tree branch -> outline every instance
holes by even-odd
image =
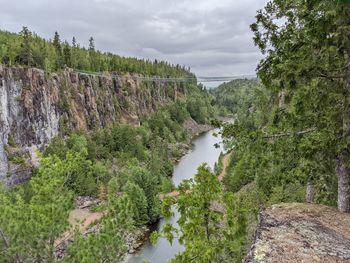
[[[316,130],[316,128],[309,128],[307,129],[302,131],[294,132],[279,133],[275,134],[269,135],[264,136],[263,138],[269,139],[270,138],[277,138],[290,136],[295,135],[301,135],[312,132]]]
[[[345,75],[328,75],[323,73],[319,73],[321,74],[315,76],[325,78],[332,79],[344,79]]]

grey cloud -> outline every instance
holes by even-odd
[[[54,31],[58,30],[63,39],[71,40],[72,36],[76,36],[79,42],[86,46],[89,37],[94,35],[96,47],[104,51],[110,51],[127,56],[134,56],[152,59],[162,59],[178,64],[190,66],[195,73],[202,76],[253,74],[256,66],[261,57],[260,53],[253,44],[249,24],[253,22],[256,11],[264,6],[267,0],[147,0],[69,0],[52,1],[44,0],[24,0],[18,3],[18,1],[0,0],[0,29],[19,32],[23,24],[27,25],[30,29],[47,38],[52,38]]]

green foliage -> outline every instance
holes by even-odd
[[[148,209],[148,204],[144,190],[141,188],[136,184],[131,181],[128,181],[125,186],[124,185],[123,191],[129,198],[132,204],[133,218],[136,224],[141,225],[145,224],[145,223],[149,222]]]
[[[272,192],[269,198],[268,204],[272,204],[284,202],[284,203],[293,202],[304,202],[305,200],[306,187],[298,183],[291,183],[287,185],[281,185],[275,186],[272,190]]]
[[[349,200],[347,191],[336,191],[342,189],[341,181],[337,184],[337,178],[347,179],[349,175],[349,107],[349,83],[350,39],[343,33],[350,28],[348,22],[350,6],[336,1],[285,1],[273,0],[268,3],[264,10],[259,11],[256,17],[257,21],[251,27],[255,34],[255,42],[266,56],[258,65],[258,74],[261,81],[251,80],[239,80],[224,84],[212,92],[220,110],[232,113],[236,123],[224,125],[223,134],[227,147],[233,149],[234,153],[231,158],[228,174],[224,178],[225,190],[235,193],[237,208],[257,212],[261,206],[284,202],[304,202],[307,182],[314,184],[316,191],[316,202],[335,206],[338,196]],[[255,224],[256,218],[249,216],[246,222],[250,226]],[[244,241],[239,245],[243,248],[252,234],[248,232]],[[346,212],[349,202],[339,209]],[[343,173],[339,172],[339,167],[343,167]]]
[[[15,147],[15,141],[12,135],[10,134],[8,135],[7,144],[11,147]]]
[[[197,122],[201,124],[208,123],[210,118],[214,117],[215,113],[215,109],[211,106],[212,100],[213,98],[211,94],[207,91],[200,85],[197,87],[191,84],[188,88],[189,96],[187,100],[187,105],[186,107],[188,112],[193,119]]]
[[[26,158],[25,160],[24,156],[12,156],[14,157],[9,157],[9,161],[15,164],[20,165],[24,165],[26,162]]]
[[[88,143],[87,138],[83,135],[76,133],[64,141],[58,138],[53,139],[52,142],[47,149],[45,153],[46,156],[55,155],[57,154],[60,159],[66,163],[64,172],[66,175],[66,179],[65,186],[73,190],[76,194],[85,195],[97,195],[98,191],[99,183],[102,182],[106,183],[109,177],[106,167],[100,162],[94,162],[88,158]]]
[[[38,174],[29,182],[30,196],[26,195],[26,188],[20,186],[14,191],[2,188],[0,190],[0,229],[2,238],[0,242],[1,257],[4,262],[34,262],[43,261],[48,262],[53,260],[54,242],[68,227],[68,211],[72,205],[72,193],[64,187],[65,176],[63,171],[65,164],[56,157],[48,157],[42,159]]]
[[[176,122],[182,125],[188,116],[188,112],[186,110],[186,104],[183,102],[177,101],[177,102],[169,106],[168,109],[170,116],[171,119]]]
[[[63,160],[66,164],[65,170],[66,174],[66,185],[75,191],[75,193],[82,195],[97,195],[98,186],[97,181],[94,177],[92,171],[93,173],[92,162],[86,159],[86,156],[80,153],[67,152],[65,159]]]
[[[91,234],[87,237],[83,237],[80,233],[77,233],[74,239],[74,243],[68,248],[68,255],[64,258],[63,262],[87,262],[120,262],[127,250],[124,240],[127,233],[131,230],[133,221],[132,207],[129,199],[126,195],[118,196],[115,180],[111,180],[108,186],[108,201],[107,212],[101,223],[101,228],[98,233]]]
[[[31,46],[32,38],[32,34],[27,27],[23,27],[22,32],[21,30],[20,35],[22,38],[22,43],[21,43],[17,58],[16,58],[20,63],[25,65],[28,66],[32,66],[34,62],[33,55],[33,51]]]
[[[31,32],[27,27],[23,27],[22,31],[18,34],[8,32],[4,31],[0,31],[0,63],[12,66],[16,65],[32,66],[43,69],[48,72],[57,71],[67,66],[79,70],[97,72],[109,71],[110,72],[130,73],[134,72],[146,75],[156,75],[165,77],[169,76],[176,77],[195,77],[186,68],[179,65],[172,65],[163,61],[151,61],[142,59],[122,57],[108,52],[104,53],[95,49],[93,37],[89,41],[89,48],[81,47],[74,37],[71,45],[66,41],[62,41],[58,32],[55,32],[52,41],[46,40]]]
[[[349,168],[345,163],[349,158],[348,146],[349,128],[349,69],[350,51],[349,53],[350,39],[343,33],[350,28],[348,21],[350,9],[348,4],[340,4],[336,1],[273,1],[257,14],[257,23],[251,25],[255,35],[255,43],[267,56],[261,62],[258,67],[259,76],[268,89],[279,94],[279,106],[273,114],[270,127],[279,130],[301,131],[307,128],[313,128],[314,132],[309,132],[294,140],[282,138],[278,144],[280,154],[283,147],[291,151],[292,158],[292,165],[283,171],[289,180],[295,173],[303,183],[307,180],[315,183],[320,190],[325,187],[319,184],[328,181],[326,185],[329,190],[333,191],[331,175],[340,179],[349,177]],[[338,203],[339,208],[344,211],[350,209],[341,206],[350,206],[350,199],[346,190],[348,186],[339,184],[338,196],[343,196],[338,200],[346,200],[346,204]],[[286,21],[285,26],[281,26],[275,17]],[[344,174],[340,174],[339,166],[346,166]],[[304,178],[300,178],[302,172]],[[335,197],[332,193],[329,197]]]
[[[144,168],[136,166],[128,166],[122,171],[118,175],[119,178],[122,177],[125,183],[121,182],[121,186],[124,188],[129,185],[128,190],[130,190],[130,185],[136,185],[139,192],[144,193],[146,203],[143,203],[142,206],[143,207],[142,212],[139,218],[142,218],[142,220],[148,217],[149,218],[148,222],[154,222],[158,218],[159,214],[159,205],[156,195],[159,191],[158,185],[159,185],[158,179],[155,175],[150,173],[149,171]],[[130,198],[136,202],[138,198]],[[134,204],[136,207],[141,204],[135,203]],[[143,195],[139,197],[143,200]],[[145,216],[145,210],[147,213]],[[146,207],[143,206],[146,205]],[[146,208],[146,210],[143,209]]]
[[[173,186],[168,176],[172,174],[173,166],[171,159],[174,155],[173,147],[169,147],[169,143],[175,143],[181,141],[187,141],[188,137],[181,123],[189,116],[185,106],[187,101],[179,101],[174,104],[161,109],[143,121],[142,126],[137,128],[130,125],[116,124],[110,126],[88,134],[82,131],[77,131],[71,134],[64,140],[59,137],[53,139],[45,152],[45,156],[56,155],[67,164],[67,177],[65,186],[73,190],[76,194],[91,195],[97,195],[101,184],[107,184],[111,177],[117,178],[118,191],[126,193],[134,212],[134,221],[136,225],[151,223],[158,219],[160,212],[160,205],[157,196],[159,192],[171,191]],[[199,89],[193,88],[192,92],[197,93]],[[116,162],[119,167],[116,171]]]
[[[178,254],[171,262],[189,262],[194,259],[197,262],[240,262],[240,244],[245,236],[246,227],[244,214],[237,213],[233,196],[229,194],[222,194],[221,186],[216,176],[205,164],[198,168],[194,181],[183,182],[179,187],[180,195],[177,200],[171,199],[167,199],[164,203],[165,215],[172,216],[171,209],[173,203],[177,202],[176,206],[181,215],[178,221],[179,229],[175,229],[173,225],[166,224],[160,233],[152,233],[152,241],[154,244],[159,236],[166,237],[171,243],[175,236],[179,238],[179,242],[185,245],[185,251]]]

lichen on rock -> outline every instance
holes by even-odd
[[[338,212],[336,208],[313,204],[308,204],[293,203],[273,205],[272,207],[262,211],[259,216],[259,223],[254,242],[245,263],[263,263],[274,262],[278,263],[287,262],[293,263],[306,262],[310,263],[315,262],[350,262],[350,214],[345,214]]]

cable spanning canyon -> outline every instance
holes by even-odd
[[[129,79],[137,81],[146,81],[169,82],[192,82],[197,81],[202,83],[213,82],[227,82],[238,79],[253,79],[257,77],[256,75],[243,75],[221,76],[213,76],[205,77],[201,76],[195,77],[191,76],[185,77],[175,77],[167,76],[169,77],[147,76],[126,76],[120,75],[116,73],[92,72],[86,71],[76,70],[77,73],[89,75],[100,76],[104,76],[105,74],[110,75],[114,79],[123,80],[127,80]]]

